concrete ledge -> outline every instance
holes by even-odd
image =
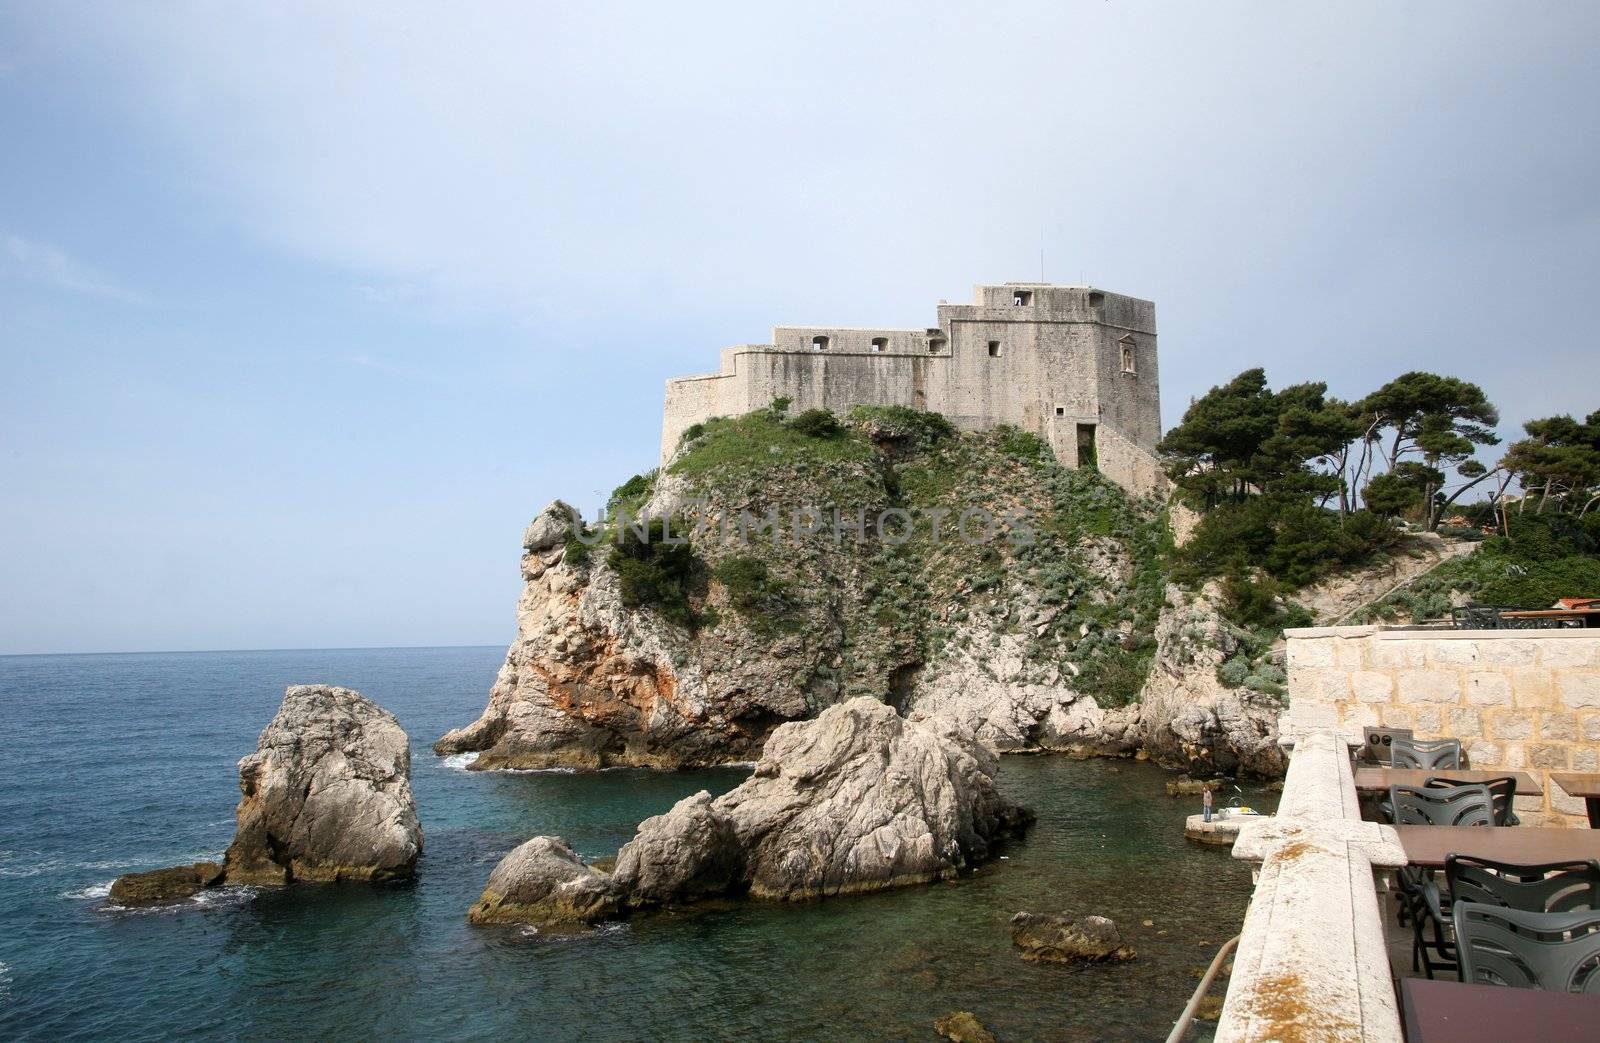
[[[1385,943],[1373,870],[1406,863],[1393,828],[1361,821],[1345,737],[1326,728],[1298,734],[1277,816],[1244,826],[1234,847],[1234,858],[1261,861],[1256,890],[1247,913],[1216,1041],[1350,1040],[1399,1043],[1402,1033]]]
[[[1207,845],[1228,846],[1233,844],[1245,826],[1270,820],[1270,815],[1228,813],[1228,809],[1223,809],[1218,813],[1214,814],[1210,822],[1206,822],[1203,814],[1188,815],[1185,825],[1185,838]]]

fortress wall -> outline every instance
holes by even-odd
[[[856,405],[902,406],[922,410],[938,408],[930,403],[930,387],[943,384],[948,358],[927,356],[926,352],[901,354],[840,352],[831,348],[826,351],[744,353],[737,358],[743,394],[751,409],[762,407],[781,395],[791,398],[790,413],[822,407],[843,415]]]
[[[926,330],[793,326],[780,326],[773,329],[773,345],[778,351],[815,352],[814,338],[820,336],[828,338],[827,352],[834,353],[886,354],[929,354],[930,333]],[[935,332],[932,337],[944,337],[943,332]],[[875,349],[874,341],[882,342],[880,349]]]
[[[660,461],[663,467],[677,446],[683,431],[692,425],[714,416],[738,415],[748,411],[740,397],[737,375],[729,374],[677,378],[667,381],[664,407]]]
[[[1113,427],[1103,426],[1097,430],[1097,466],[1099,471],[1134,495],[1165,495],[1168,490],[1168,482],[1158,459],[1146,450],[1129,440]]]

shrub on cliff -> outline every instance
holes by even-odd
[[[794,628],[797,607],[790,596],[788,582],[773,575],[765,562],[749,555],[734,555],[721,560],[713,570],[714,576],[726,589],[730,602],[739,612],[750,629],[758,633],[772,633]]]
[[[799,414],[786,423],[791,429],[809,437],[823,439],[836,438],[843,430],[837,418],[830,409],[810,409]]]
[[[622,601],[627,608],[652,610],[669,621],[692,630],[705,621],[697,616],[690,601],[690,590],[701,581],[702,566],[687,542],[666,543],[667,525],[661,519],[648,521],[643,535],[632,526],[625,526],[618,530],[608,561],[618,576]]]

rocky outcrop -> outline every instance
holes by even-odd
[[[179,866],[147,872],[127,874],[117,879],[111,887],[109,897],[114,905],[132,906],[170,902],[192,897],[205,889],[220,885],[223,879],[223,867],[211,862],[199,862],[191,865]]]
[[[615,916],[621,907],[609,876],[584,864],[561,838],[535,837],[512,851],[495,867],[478,902],[469,910],[468,920],[476,924],[515,923],[550,925],[590,923]]]
[[[1117,925],[1110,919],[1095,915],[1076,918],[1060,915],[1019,912],[1010,921],[1009,928],[1014,946],[1020,950],[1023,959],[1032,962],[1072,963],[1077,962],[1127,961],[1135,957],[1135,949],[1125,944]]]
[[[289,686],[277,715],[260,736],[257,751],[239,761],[241,800],[237,809],[237,830],[224,862],[227,882],[283,884],[292,881],[390,880],[411,877],[422,848],[422,835],[411,791],[409,741],[394,716],[350,689],[321,685]]]
[[[514,851],[496,869],[471,917],[476,923],[512,920],[537,923],[587,921],[633,910],[733,894],[776,900],[795,900],[885,889],[949,878],[989,857],[1000,842],[1025,830],[1032,814],[1007,800],[994,785],[994,754],[967,740],[903,720],[891,707],[864,696],[828,709],[812,722],[786,724],[773,734],[751,778],[716,800],[703,791],[641,824],[635,838],[621,849],[611,875],[582,864],[560,840],[538,837]]]
[[[1127,711],[1126,740],[1165,765],[1205,773],[1279,776],[1285,769],[1284,755],[1278,745],[1278,719],[1284,704],[1278,696],[1244,687],[1228,687],[1218,677],[1218,667],[1240,649],[1240,633],[1220,615],[1214,586],[1197,593],[1168,585],[1164,610],[1156,628],[1156,654],[1136,704]]]
[[[1433,533],[1417,533],[1407,539],[1404,544],[1373,565],[1333,575],[1298,591],[1293,596],[1295,601],[1309,611],[1318,625],[1334,625],[1362,608],[1379,600],[1397,588],[1414,580],[1446,560],[1474,551],[1479,544],[1471,542],[1449,542]]]
[[[256,752],[239,761],[241,799],[236,810],[236,832],[221,866],[208,862],[122,876],[112,884],[111,900],[119,905],[179,900],[220,885],[285,884],[292,882],[385,881],[410,878],[422,849],[422,835],[410,786],[409,741],[394,716],[352,690],[326,685],[290,685],[275,717],[261,734]]]

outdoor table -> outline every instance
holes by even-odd
[[[1552,772],[1549,778],[1571,796],[1585,799],[1590,827],[1600,829],[1600,773],[1574,773]]]
[[[1399,997],[1404,1023],[1404,1035],[1408,1043],[1504,1043],[1515,1040],[1545,1041],[1563,1043],[1600,1039],[1600,996],[1463,983],[1456,981],[1406,978],[1399,981]]]
[[[1584,859],[1600,859],[1600,833],[1592,830],[1521,826],[1510,827],[1401,825],[1394,827],[1410,865],[1426,868],[1443,869],[1447,855],[1453,853],[1518,864],[1543,864]]]
[[[1400,769],[1385,767],[1358,767],[1353,771],[1355,788],[1362,793],[1387,793],[1390,787],[1397,785],[1423,787],[1429,777],[1443,777],[1470,783],[1487,781],[1495,778],[1514,777],[1517,796],[1542,796],[1543,792],[1538,782],[1528,774],[1519,771],[1499,770]]]
[[[1600,627],[1600,610],[1592,609],[1545,609],[1543,610],[1504,610],[1499,613],[1502,620],[1549,620],[1576,623],[1578,628],[1591,628]]]

